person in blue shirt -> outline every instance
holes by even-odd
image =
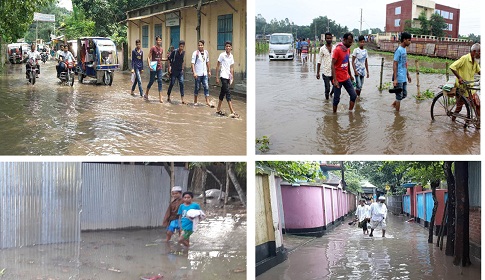
[[[136,87],[137,83],[140,92],[140,96],[143,96],[143,91],[141,79],[141,73],[143,73],[143,51],[141,48],[141,43],[140,39],[136,39],[136,47],[132,52],[132,68],[131,72],[135,74],[135,80],[132,86],[131,93],[134,97],[134,91]]]
[[[396,93],[396,100],[392,103],[392,107],[394,107],[398,112],[400,109],[400,103],[402,99],[406,98],[407,94],[407,82],[411,83],[411,77],[408,70],[407,57],[406,47],[411,44],[411,33],[403,32],[400,37],[401,44],[396,50],[394,54],[393,71],[393,84],[394,88],[399,88],[403,90]]]
[[[201,210],[199,204],[192,202],[193,196],[193,192],[184,192],[182,196],[184,203],[179,206],[177,215],[179,215],[181,224],[182,234],[179,239],[179,243],[189,248],[189,239],[193,232],[193,223],[191,219],[186,216],[188,210],[194,209],[197,210]]]

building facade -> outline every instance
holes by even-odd
[[[198,34],[199,29],[201,39],[205,40],[205,48],[209,53],[210,65],[213,75],[217,64],[217,59],[220,53],[224,52],[224,41],[232,41],[233,47],[235,79],[245,79],[246,72],[246,0],[166,0],[156,4],[127,12],[127,32],[128,46],[130,50],[135,49],[135,40],[140,39],[146,60],[150,47],[154,46],[156,36],[161,36],[165,56],[170,47],[178,48],[179,40],[185,40],[185,53],[186,70],[190,70],[190,62],[193,51],[197,50]],[[131,60],[131,53],[129,59]]]
[[[425,12],[428,19],[430,19],[432,14],[440,14],[448,25],[446,32],[446,37],[457,38],[459,37],[459,31],[460,9],[453,8],[448,6],[442,5],[430,0],[405,0],[401,1],[395,2],[386,5],[386,19],[385,32],[403,32],[404,30],[406,21],[411,19],[412,27],[420,27],[418,18],[423,11]]]

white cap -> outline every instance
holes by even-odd
[[[385,197],[383,196],[381,196],[377,199],[380,200],[385,200]]]
[[[178,186],[174,186],[171,191],[176,192],[182,192],[182,187]]]

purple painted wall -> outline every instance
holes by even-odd
[[[325,225],[326,225],[330,224],[333,220],[332,215],[331,194],[332,190],[328,188],[324,188],[325,208]]]

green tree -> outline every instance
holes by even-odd
[[[429,35],[430,33],[430,22],[427,18],[426,12],[423,10],[420,14],[418,18],[418,20],[420,23],[420,34],[425,35]]]
[[[256,34],[266,34],[267,23],[264,17],[260,14],[259,13],[256,17],[256,22],[255,26],[256,30]]]
[[[308,180],[312,182],[316,182],[316,179],[322,178],[320,167],[318,162],[298,161],[257,161],[256,164],[256,173],[259,174],[265,173],[269,171],[273,172],[284,180],[290,183],[294,183],[303,180]]]
[[[63,24],[64,32],[66,40],[76,39],[80,37],[87,36],[95,36],[95,22],[87,18],[84,11],[79,7],[73,4],[73,10],[72,14],[66,17]]]
[[[54,33],[54,31],[59,29],[61,25],[64,21],[65,17],[71,13],[67,9],[57,6],[57,1],[49,3],[38,10],[38,12],[45,14],[51,14],[55,15],[55,23],[49,22],[33,22],[30,26],[25,35],[26,41],[35,41],[36,31],[37,30],[39,39],[43,39],[46,42],[50,41],[50,35]]]
[[[433,15],[431,17],[430,23],[431,35],[438,37],[443,37],[446,35],[445,30],[448,26],[443,17],[440,15],[433,13]]]

